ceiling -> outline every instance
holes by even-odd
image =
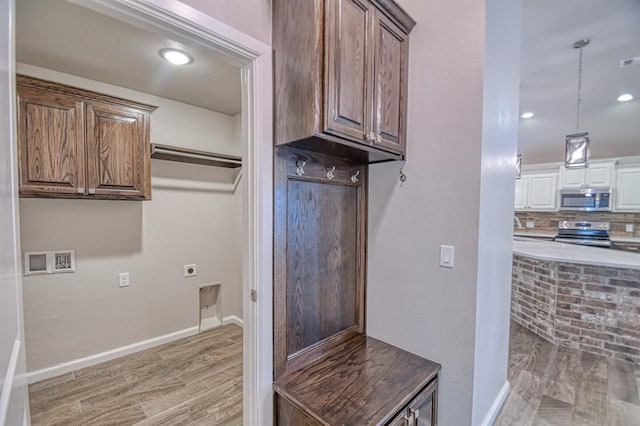
[[[224,57],[202,46],[194,45],[186,46],[174,40],[155,34],[63,0],[18,0],[16,4],[16,61],[50,69],[135,90],[178,101],[230,115],[241,113],[241,88],[239,68],[225,62]],[[168,47],[177,48],[187,51],[194,59],[193,63],[185,66],[171,65],[159,56],[158,50]]]
[[[618,66],[622,59],[640,56],[640,0],[523,0],[523,29],[521,75],[520,112],[531,111],[536,115],[529,119],[520,119],[519,150],[525,164],[563,161],[565,135],[576,132],[578,51],[572,47],[575,41],[588,37],[592,42],[584,49],[583,64],[582,102],[580,120],[580,132],[589,132],[591,140],[591,158],[601,158],[640,155],[640,65],[623,69]],[[622,104],[616,100],[621,93],[632,93],[636,99]]]

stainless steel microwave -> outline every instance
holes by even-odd
[[[584,188],[568,189],[560,190],[560,210],[579,211],[611,211],[612,203],[612,190],[609,188],[590,188],[586,187]]]

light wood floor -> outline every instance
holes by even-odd
[[[511,384],[511,391],[495,424],[496,426],[511,425],[586,425],[635,426],[640,425],[640,366],[554,345],[540,338],[516,323],[511,322],[509,367],[508,378]]]
[[[183,339],[80,370],[29,386],[32,425],[224,425],[242,425],[242,329],[234,325],[227,325],[195,336]]]

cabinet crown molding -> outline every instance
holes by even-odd
[[[92,91],[87,90],[63,84],[24,75],[16,74],[16,83],[24,87],[29,87],[39,89],[45,89],[49,92],[59,93],[69,95],[78,98],[103,101],[113,104],[129,107],[133,107],[149,113],[153,112],[159,107],[152,105],[143,103]]]

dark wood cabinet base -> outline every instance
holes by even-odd
[[[275,396],[275,424],[280,426],[299,425],[435,425],[438,377],[441,365],[370,337],[359,335],[329,352],[322,358],[294,372],[279,377],[274,384]]]

